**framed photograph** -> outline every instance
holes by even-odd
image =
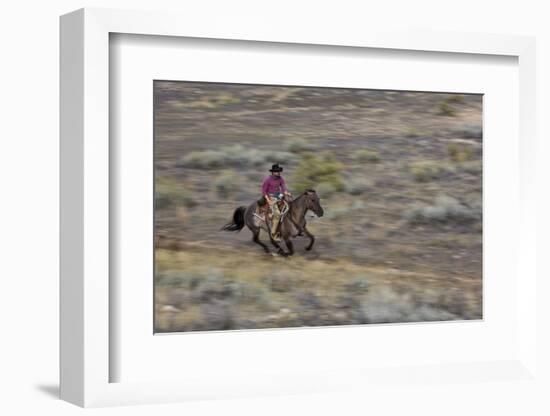
[[[530,181],[534,167],[534,40],[527,37],[455,33],[399,32],[330,33],[314,27],[305,35],[297,28],[245,25],[237,35],[224,23],[208,27],[186,16],[86,8],[61,17],[61,398],[84,407],[347,390],[376,389],[381,384],[463,380],[467,382],[528,380],[535,376],[536,322],[534,252],[533,186]]]
[[[338,88],[154,80],[153,84],[155,189],[154,331],[160,333],[199,331],[482,319],[482,95]]]

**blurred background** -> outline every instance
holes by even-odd
[[[155,331],[167,332],[475,319],[482,318],[482,95],[184,82],[155,81]],[[307,215],[308,227],[317,239],[312,252],[303,251],[309,240],[305,237],[294,239],[296,254],[290,258],[268,255],[252,241],[247,227],[239,233],[219,232],[220,227],[230,220],[236,207],[250,204],[261,196],[260,186],[273,162],[283,164],[286,183],[295,197],[308,188],[316,189],[326,214],[321,218]]]

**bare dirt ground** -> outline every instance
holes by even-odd
[[[482,96],[432,93],[170,82],[155,82],[156,267],[155,280],[156,330],[160,332],[440,320],[481,319],[482,257],[481,201],[482,197]],[[283,163],[285,179],[295,196],[307,185],[316,189],[326,214],[321,218],[308,218],[308,226],[318,239],[311,253],[303,250],[308,241],[302,237],[295,241],[297,252],[291,259],[267,255],[251,241],[251,233],[246,229],[239,233],[219,232],[238,206],[247,205],[260,196],[260,185],[272,163]]]

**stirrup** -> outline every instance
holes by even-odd
[[[271,228],[269,232],[269,233],[271,237],[274,241],[281,241],[282,239],[281,234],[279,230],[276,230],[274,234],[271,230]]]

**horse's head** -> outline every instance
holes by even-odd
[[[324,215],[324,211],[320,203],[319,197],[318,196],[315,190],[311,189],[307,189],[304,194],[306,201],[306,208],[310,210],[315,213],[317,217],[321,217]]]

